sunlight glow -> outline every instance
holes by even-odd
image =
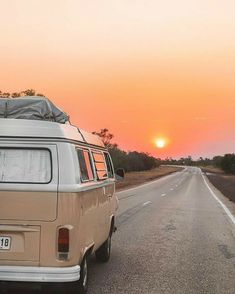
[[[157,148],[164,148],[166,145],[166,140],[161,138],[157,138],[159,139],[156,139],[155,145],[156,143]]]

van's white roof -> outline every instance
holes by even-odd
[[[97,146],[104,147],[102,140],[98,136],[80,129],[76,127],[69,124],[62,124],[54,122],[34,120],[14,119],[6,119],[2,118],[0,121],[0,138],[3,137],[41,138],[54,139],[65,139],[77,141],[86,143]]]

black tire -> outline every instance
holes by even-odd
[[[88,286],[89,267],[89,256],[90,255],[86,254],[83,259],[82,264],[81,262],[80,278],[78,282],[78,293],[81,294],[85,294],[87,292]]]
[[[108,238],[95,253],[96,259],[101,262],[108,262],[110,258],[111,252],[111,236],[112,238],[111,233]]]

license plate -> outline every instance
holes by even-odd
[[[10,237],[0,236],[0,250],[10,250],[11,246],[11,239]]]

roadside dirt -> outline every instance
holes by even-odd
[[[207,176],[210,181],[224,196],[228,197],[231,201],[235,202],[235,175],[229,175],[225,174],[222,170],[210,167],[205,167],[207,168],[202,168],[202,170]]]
[[[179,167],[161,166],[158,168],[156,168],[152,170],[147,171],[135,172],[130,172],[125,174],[125,177],[123,181],[116,183],[116,190],[119,191],[128,188],[136,186],[142,184],[146,182],[151,181],[169,174],[182,170],[182,169],[183,168]]]

